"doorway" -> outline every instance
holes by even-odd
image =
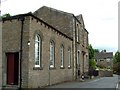
[[[7,59],[7,84],[10,85],[18,85],[19,69],[19,53],[18,52],[16,53],[6,53]]]

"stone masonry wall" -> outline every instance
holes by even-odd
[[[13,52],[19,52],[19,65],[20,63],[20,42],[21,36],[20,38],[21,32],[21,20],[19,19],[20,20],[16,19],[12,19],[14,20],[8,20],[3,22],[2,27],[3,25],[2,30],[3,30],[2,35],[3,40],[2,43],[3,47],[2,50],[3,54],[2,52],[3,69],[3,77],[2,75],[3,81],[3,86],[7,86],[7,77],[6,79],[7,75],[6,71],[7,69],[7,60],[6,53],[10,52],[13,53],[11,52],[15,53]],[[28,67],[27,65],[28,61],[28,48],[27,43],[29,36],[29,32],[28,34],[29,30],[29,18],[26,18],[24,23],[25,23],[23,27],[23,48],[22,63],[22,87],[25,87],[26,88],[28,83],[28,79],[27,81],[28,75],[28,69],[27,71]],[[20,80],[19,81],[20,83]]]
[[[19,21],[15,19],[16,20],[10,20],[12,21],[7,20],[9,21],[4,21],[2,25],[2,47],[3,45],[2,50],[2,55],[3,69],[2,73],[3,71],[3,77],[2,75],[3,81],[3,86],[7,86],[7,70],[6,72],[7,68],[7,60],[6,53],[11,52],[19,52],[20,50],[19,45],[20,47],[20,34],[19,36],[20,32],[20,29],[21,25],[20,21]]]
[[[29,42],[30,40],[29,53],[29,72],[28,87],[31,88],[38,88],[38,87],[50,85],[66,81],[69,81],[73,79],[73,74],[72,67],[73,69],[72,62],[72,41],[69,39],[63,36],[55,31],[51,28],[40,22],[33,18],[30,22],[30,30],[29,37],[30,35]],[[34,69],[35,64],[34,63],[34,45],[35,35],[36,33],[39,34],[42,40],[42,52],[41,56],[42,64],[42,69]],[[53,40],[55,44],[55,68],[53,69],[49,69],[49,65],[50,53],[50,41]],[[62,43],[64,46],[64,67],[62,70],[60,67],[60,47]],[[71,49],[71,67],[69,70],[68,65],[68,50],[69,46]]]
[[[73,24],[72,20],[73,16],[72,14],[61,11],[51,8],[44,6],[43,7],[37,10],[37,11],[33,14],[49,24],[56,28],[67,35],[71,37],[73,37],[72,31],[73,33],[72,29],[73,31]]]

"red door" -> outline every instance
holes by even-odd
[[[19,66],[18,61],[19,57],[18,59],[19,55],[19,53],[8,53],[6,54],[7,56],[7,84],[10,85],[17,85],[18,83],[18,68],[19,70],[18,66],[19,68],[18,64]]]

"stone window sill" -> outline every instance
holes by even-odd
[[[60,67],[60,69],[65,69],[65,67]]]
[[[33,70],[43,70],[43,68],[41,67],[33,67]]]
[[[70,69],[71,69],[71,65],[70,67],[67,68]]]
[[[57,68],[55,67],[49,67],[49,70],[53,70]]]

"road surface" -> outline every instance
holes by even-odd
[[[118,88],[119,84],[118,86],[118,77],[119,76],[115,75],[112,77],[103,77],[92,80],[90,80],[83,82],[77,82],[79,81],[73,82],[69,82],[56,85],[50,86],[47,88],[82,88],[82,89],[79,90],[81,90],[84,88],[85,89],[89,88],[87,89],[93,88],[90,90],[94,89],[95,90],[99,90],[97,89],[104,90],[102,89],[107,90],[120,90],[120,89],[115,89]],[[108,88],[110,89],[107,89]]]

